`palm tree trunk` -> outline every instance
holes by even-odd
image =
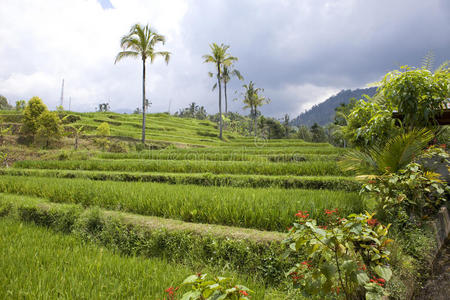
[[[145,136],[146,118],[146,111],[145,98],[146,100],[145,91],[145,85],[146,75],[145,60],[143,57],[143,72],[142,91],[143,98],[142,100],[143,110],[142,108],[143,113],[142,130],[142,143],[145,144]]]
[[[221,103],[222,105],[221,96],[221,88],[220,71],[220,65],[218,65],[218,70],[217,77],[218,81],[219,95],[219,118],[220,116],[219,125],[220,131],[219,138],[222,139],[222,125],[223,127],[222,120],[222,112]]]
[[[257,113],[256,108],[257,107],[253,108],[253,112],[254,126],[254,135],[256,138],[257,134]]]
[[[227,108],[227,83],[228,82],[224,81],[224,88],[225,104],[225,115],[227,116],[228,109]]]

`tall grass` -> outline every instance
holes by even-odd
[[[186,161],[150,160],[88,160],[86,161],[19,161],[14,164],[14,167],[18,168],[82,170],[117,171],[161,172],[182,173],[202,173],[209,172],[215,174],[249,174],[272,175],[295,175],[299,176],[304,175],[316,176],[335,175],[348,175],[340,169],[335,161],[317,161],[294,163],[248,162],[226,161],[194,161],[190,160]]]
[[[364,207],[357,193],[338,191],[316,190],[301,190],[295,189],[287,190],[270,188],[266,189],[237,188],[225,187],[207,187],[188,185],[173,185],[157,183],[95,181],[80,179],[35,178],[3,176],[0,179],[0,191],[42,197],[54,202],[71,203],[79,203],[85,206],[90,206],[94,205],[110,209],[127,211],[145,215],[150,215],[183,220],[193,222],[217,224],[277,231],[285,231],[295,218],[294,214],[299,210],[308,210],[313,218],[324,220],[323,209],[337,208],[344,214],[363,211]]]
[[[139,257],[128,257],[115,254],[111,251],[93,244],[84,242],[73,236],[52,232],[47,229],[14,221],[8,218],[0,219],[0,266],[0,299],[163,299],[165,295],[164,291],[167,287],[178,285],[186,276],[199,272],[215,272],[207,269],[196,270],[158,258],[146,259]],[[265,288],[255,281],[248,282],[240,277],[240,281],[261,292],[255,297],[261,300],[264,296]]]

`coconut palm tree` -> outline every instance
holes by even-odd
[[[225,66],[224,65],[222,72],[223,81],[224,85],[225,107],[225,112],[226,116],[228,112],[227,97],[227,84],[231,79],[232,77],[236,77],[240,80],[243,81],[244,79],[239,70],[235,69],[231,69],[231,67]]]
[[[231,56],[227,51],[230,46],[222,44],[220,46],[215,43],[210,45],[211,50],[211,54],[207,54],[203,56],[204,63],[214,63],[217,71],[217,85],[219,89],[219,117],[220,115],[219,124],[220,132],[219,136],[222,140],[222,130],[223,126],[222,113],[222,102],[221,95],[222,91],[221,86],[221,81],[223,80],[223,76],[222,71],[224,66],[228,67],[232,65],[238,58]]]
[[[245,104],[244,109],[250,108],[250,114],[253,119],[254,125],[254,134],[256,137],[256,132],[257,126],[256,128],[257,116],[258,112],[257,108],[265,104],[266,104],[270,103],[271,99],[259,95],[259,93],[264,91],[264,89],[262,88],[255,88],[254,84],[251,80],[248,85],[244,84],[243,86],[245,90],[243,103]]]
[[[142,143],[145,143],[146,112],[147,105],[145,92],[146,70],[146,60],[150,59],[151,64],[159,55],[165,59],[166,64],[168,64],[171,53],[166,51],[155,51],[155,46],[159,43],[165,44],[165,37],[157,33],[148,25],[135,24],[131,28],[128,34],[124,35],[121,39],[120,44],[123,51],[119,52],[116,57],[115,62],[116,63],[126,57],[138,58],[142,59],[143,70],[142,79],[143,77],[142,86],[142,112],[143,116],[142,127]]]
[[[224,85],[224,89],[225,107],[225,115],[229,114],[228,113],[227,96],[227,85],[230,81],[232,77],[236,77],[240,80],[244,80],[244,78],[241,74],[239,70],[235,69],[232,69],[232,66],[228,67],[229,66],[223,66],[222,73],[222,81]],[[217,83],[215,83],[213,87],[213,91],[217,87]],[[209,76],[213,78],[214,74],[210,72]]]

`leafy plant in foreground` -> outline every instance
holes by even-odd
[[[227,277],[221,277],[209,278],[207,274],[198,273],[190,276],[185,279],[181,285],[181,287],[190,287],[190,290],[183,294],[180,299],[185,300],[249,300],[249,294],[254,292],[244,286],[234,284],[231,278]],[[169,300],[178,299],[176,293],[179,288],[168,287],[165,291],[167,294]]]
[[[411,163],[397,173],[390,173],[388,172],[383,175],[372,179],[362,187],[361,193],[367,193],[374,196],[377,200],[382,212],[391,220],[395,220],[396,224],[402,224],[408,222],[408,220],[414,217],[425,217],[436,212],[442,204],[446,202],[446,192],[450,193],[450,187],[444,182],[439,179],[439,174],[431,172],[424,171],[422,166],[416,163]]]
[[[386,248],[391,241],[387,236],[390,225],[384,226],[373,218],[374,214],[367,213],[361,214],[352,214],[345,218],[340,218],[336,215],[338,209],[332,210],[325,209],[325,213],[329,219],[326,225],[318,225],[316,220],[310,219],[307,211],[300,211],[296,214],[298,220],[289,231],[288,238],[283,242],[289,246],[287,256],[301,251],[307,254],[307,260],[298,263],[286,274],[292,278],[294,288],[300,289],[305,297],[317,297],[321,299],[334,299],[338,298],[349,299],[361,298],[372,299],[381,299],[386,293],[384,287],[386,283],[392,277],[392,271],[387,264],[390,252]]]

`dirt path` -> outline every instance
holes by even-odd
[[[417,300],[433,299],[434,300],[445,300],[450,299],[450,239],[446,239],[448,240],[441,250],[437,257],[433,266],[433,273],[430,279],[427,281],[422,290],[414,299]]]

